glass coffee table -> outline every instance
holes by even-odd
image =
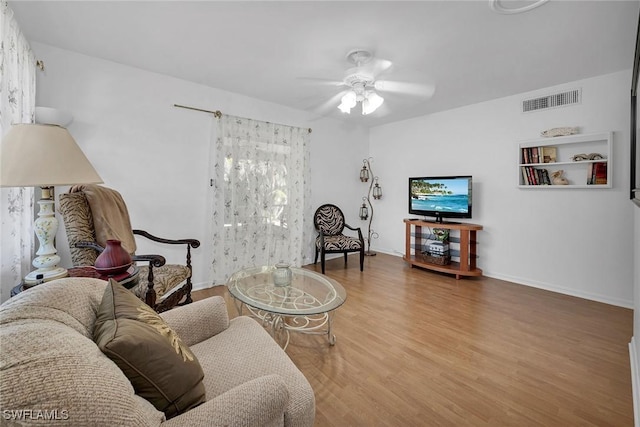
[[[241,316],[245,306],[251,315],[260,320],[264,326],[270,328],[272,336],[286,349],[290,339],[289,331],[321,335],[326,335],[330,345],[335,345],[336,338],[332,331],[333,312],[343,304],[346,298],[346,292],[340,283],[324,275],[309,270],[292,267],[291,285],[281,286],[274,284],[273,274],[275,267],[269,266],[245,268],[233,274],[227,282],[228,290],[235,300],[238,312]]]

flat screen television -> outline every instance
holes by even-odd
[[[450,218],[472,218],[472,176],[436,176],[432,177],[409,177],[409,214],[420,215],[427,217],[434,217],[437,222],[443,222],[443,219]]]

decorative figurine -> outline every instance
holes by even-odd
[[[564,170],[559,170],[554,172],[551,175],[551,180],[553,185],[568,185],[569,183],[567,179],[563,177]]]

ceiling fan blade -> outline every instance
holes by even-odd
[[[435,85],[431,84],[412,83],[395,81],[379,80],[374,83],[375,89],[381,92],[394,92],[403,94],[430,98],[435,92]]]
[[[388,102],[385,102],[377,109],[372,113],[371,112],[370,116],[379,117],[383,117],[388,115],[391,113],[391,109]]]
[[[347,91],[344,90],[334,95],[329,99],[321,104],[311,109],[314,114],[321,116],[325,116],[329,114],[334,108],[336,111],[341,99]]]
[[[361,65],[361,69],[366,72],[374,76],[375,77],[388,70],[393,66],[392,62],[388,60],[377,58],[373,58],[368,62]]]
[[[345,84],[343,81],[328,79],[323,78],[305,77],[298,77],[297,80],[304,81],[314,85],[329,87],[339,87]]]

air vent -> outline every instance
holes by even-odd
[[[525,100],[523,102],[523,112],[529,112],[570,105],[581,103],[581,89],[577,89],[573,90],[537,98]]]

